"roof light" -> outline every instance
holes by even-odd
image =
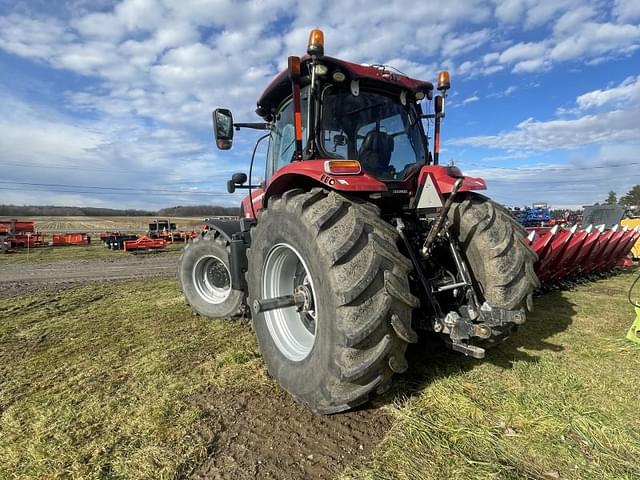
[[[324,55],[324,35],[321,29],[313,29],[310,33],[309,37],[307,53],[312,56],[316,56],[320,57]]]
[[[340,175],[355,175],[361,173],[362,170],[359,162],[355,160],[328,160],[324,162],[324,169],[325,173],[329,174]]]
[[[345,81],[346,77],[346,76],[343,72],[339,71],[335,71],[332,76],[333,80],[337,82],[341,82]]]
[[[424,92],[420,91],[417,91],[415,95],[416,100],[418,100],[419,101],[424,99],[425,97],[425,96]]]
[[[438,75],[437,88],[439,91],[448,90],[450,87],[450,76],[448,71],[441,71]]]
[[[328,70],[327,66],[322,64],[319,64],[319,63],[315,65],[314,70],[315,70],[315,74],[319,76],[323,76],[327,74]]]

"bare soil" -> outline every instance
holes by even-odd
[[[371,404],[361,409],[330,416],[316,416],[306,407],[297,403],[285,392],[277,388],[267,392],[242,392],[235,395],[211,393],[192,400],[206,413],[203,421],[206,426],[203,431],[210,432],[208,459],[192,474],[192,478],[201,480],[236,479],[323,479],[334,478],[347,467],[359,464],[365,460],[391,427],[392,418],[381,409]]]
[[[68,260],[32,262],[8,263],[0,265],[0,297],[8,297],[44,289],[48,290],[63,288],[87,282],[156,278],[175,276],[179,252],[161,252],[163,253],[135,254],[110,258],[88,258]]]

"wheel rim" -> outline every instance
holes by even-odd
[[[296,249],[286,243],[281,243],[274,246],[267,256],[263,270],[262,287],[262,298],[267,299],[287,295],[292,295],[295,291],[302,292],[306,299],[304,306],[300,308],[293,306],[264,312],[264,317],[267,327],[276,346],[284,356],[293,361],[300,361],[306,358],[313,348],[317,331],[317,305],[313,281],[306,263]]]
[[[217,304],[223,303],[229,296],[231,292],[231,278],[229,270],[225,263],[217,257],[212,255],[207,255],[198,260],[193,270],[193,283],[200,296],[210,303]]]

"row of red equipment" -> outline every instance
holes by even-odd
[[[535,266],[536,273],[543,286],[549,286],[572,280],[579,276],[585,276],[607,272],[617,266],[622,267],[632,266],[632,261],[628,256],[631,249],[640,236],[639,228],[628,230],[625,226],[622,230],[618,225],[607,231],[602,225],[595,228],[591,226],[580,230],[575,226],[569,229],[558,227],[542,227],[528,229],[529,233],[527,240],[531,247],[538,256],[538,261]]]
[[[12,247],[34,247],[46,245],[45,236],[43,233],[36,232],[34,221],[22,221],[15,219],[10,220],[0,220],[0,236],[6,241],[10,243]],[[91,241],[91,237],[85,233],[63,233],[57,234],[53,233],[52,236],[51,244],[55,246],[70,245],[78,245],[89,244]]]

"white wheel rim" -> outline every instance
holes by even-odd
[[[193,269],[193,283],[200,296],[210,303],[215,304],[221,304],[228,298],[231,292],[231,278],[229,270],[225,263],[219,258],[213,255],[207,255],[198,259]]]
[[[313,348],[317,331],[317,304],[313,280],[305,261],[296,249],[285,243],[281,243],[274,246],[269,252],[265,261],[262,280],[262,299],[268,299],[285,295],[292,295],[296,286],[303,285],[310,292],[313,300],[312,309],[300,311],[294,306],[264,312],[264,319],[270,334],[277,348],[284,356],[293,361],[300,361],[305,359]],[[303,269],[304,276],[300,276]]]

